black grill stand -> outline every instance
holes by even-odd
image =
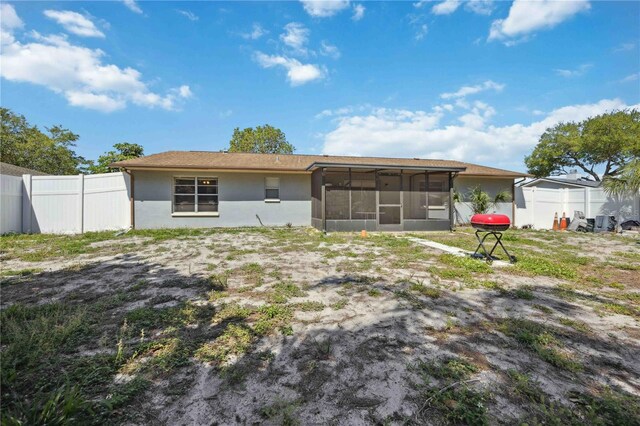
[[[471,257],[479,259],[485,259],[489,263],[493,262],[493,260],[498,260],[500,259],[492,255],[499,244],[500,246],[507,256],[510,262],[511,263],[515,263],[517,260],[515,256],[510,255],[504,246],[501,241],[503,235],[502,232],[494,231],[490,231],[478,229],[475,233],[475,235],[479,243],[475,251],[471,256]],[[497,240],[489,252],[484,245],[486,238],[491,235]],[[483,233],[485,234],[483,236],[479,235]]]

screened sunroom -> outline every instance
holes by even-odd
[[[312,165],[312,225],[319,229],[329,231],[410,231],[449,230],[453,221],[452,198],[452,189],[454,175],[465,168],[412,168],[387,166],[377,167],[356,164],[350,165],[316,164]]]

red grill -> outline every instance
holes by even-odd
[[[474,214],[471,219],[471,225],[476,229],[489,232],[494,231],[503,231],[509,228],[511,223],[509,217],[505,215],[499,214]]]
[[[472,257],[485,259],[489,262],[500,259],[492,255],[499,244],[511,263],[516,263],[516,257],[509,254],[501,241],[503,235],[501,231],[507,230],[510,226],[511,222],[508,216],[500,214],[474,214],[471,219],[471,226],[476,229],[475,234],[479,244],[472,256]],[[491,250],[487,250],[484,244],[488,236],[493,236],[496,241]]]

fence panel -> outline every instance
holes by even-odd
[[[129,189],[130,183],[128,174],[118,173],[87,175],[84,179],[84,220],[83,232],[105,230],[123,229],[130,226],[130,208]]]
[[[0,175],[0,234],[15,232],[20,233],[22,230],[22,178],[20,177],[5,175]]]
[[[95,231],[124,229],[130,226],[130,183],[129,176],[120,172],[107,174],[64,176],[38,176],[24,175],[20,182],[22,196],[21,208],[22,212],[21,223],[21,231],[27,233],[42,233],[69,234]],[[3,209],[2,217],[4,222],[5,214]]]
[[[81,178],[77,176],[30,176],[31,184],[28,200],[30,200],[30,213],[25,211],[27,220],[25,232],[36,233],[47,233],[64,234],[81,233],[81,197],[82,193],[81,186]]]

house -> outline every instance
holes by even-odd
[[[521,187],[532,187],[550,189],[560,189],[565,188],[569,189],[584,188],[597,188],[601,186],[601,181],[596,181],[577,178],[565,177],[547,177],[543,178],[537,178],[522,184]]]
[[[188,151],[170,151],[113,163],[110,167],[119,167],[131,175],[132,223],[135,228],[192,227],[227,227],[267,225],[272,226],[312,226],[325,231],[357,231],[361,230],[400,231],[449,230],[454,220],[452,205],[452,189],[454,185],[462,194],[479,185],[490,194],[506,189],[514,192],[514,179],[524,178],[527,174],[456,161],[420,159],[313,155],[239,153]],[[496,209],[514,218],[514,204],[509,201]],[[469,216],[464,206],[460,206],[462,216]]]
[[[42,176],[48,174],[39,171],[18,166],[13,165],[8,163],[0,162],[0,175],[21,177],[26,174],[37,176]]]

